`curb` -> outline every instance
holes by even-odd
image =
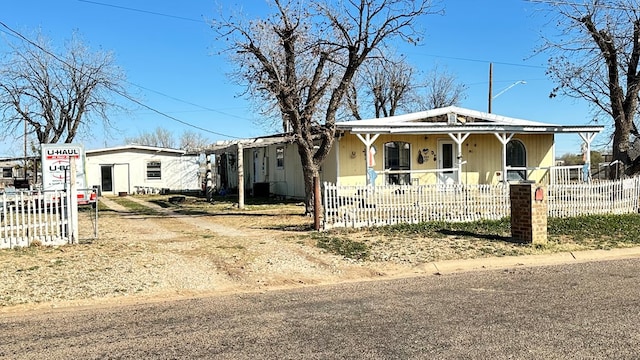
[[[640,258],[640,247],[634,247],[632,248],[619,248],[608,250],[589,250],[574,252],[567,252],[552,254],[511,256],[460,260],[454,260],[426,263],[415,268],[421,270],[427,273],[439,274],[449,274],[461,272],[488,270],[497,270],[511,268],[545,266],[610,260]]]

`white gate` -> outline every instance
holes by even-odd
[[[26,247],[36,243],[43,245],[62,245],[76,242],[78,230],[77,221],[77,206],[77,198],[68,196],[70,192],[60,191],[47,192],[35,191],[24,191],[12,193],[5,193],[0,196],[0,248]]]

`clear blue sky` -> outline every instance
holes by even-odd
[[[0,21],[27,36],[38,28],[56,44],[61,45],[76,29],[90,48],[113,51],[118,65],[126,72],[128,82],[142,87],[130,86],[130,91],[148,106],[185,122],[212,131],[201,133],[211,141],[260,136],[270,132],[256,124],[256,117],[248,101],[238,96],[241,90],[230,83],[226,75],[232,68],[224,56],[214,55],[223,45],[215,43],[215,34],[206,21],[214,17],[220,7],[231,7],[236,2],[219,0],[158,1],[126,0],[54,0],[22,0],[3,3]],[[489,63],[493,63],[493,95],[497,94],[519,80],[527,84],[517,84],[493,100],[493,112],[502,115],[538,121],[562,124],[585,124],[592,120],[587,104],[569,99],[547,97],[554,85],[545,75],[546,56],[532,56],[541,32],[554,31],[544,28],[546,20],[537,12],[534,5],[523,0],[442,0],[446,11],[443,16],[433,15],[423,19],[421,26],[426,29],[426,40],[419,46],[402,46],[402,51],[417,69],[427,72],[436,64],[454,74],[459,81],[468,85],[467,97],[461,106],[486,112],[488,103]],[[106,138],[98,125],[94,133],[81,139],[87,149],[122,145],[124,137],[152,130],[159,126],[173,131],[177,139],[185,130],[200,131],[153,112],[128,104],[134,110],[131,114],[115,116],[112,121],[119,130]],[[580,141],[577,135],[558,137],[556,155],[580,151]],[[22,151],[22,138],[0,147],[0,156],[20,156]],[[244,5],[251,14],[260,14],[266,7],[263,0],[251,0],[251,5]],[[599,135],[594,146],[605,140],[606,135]],[[7,50],[2,41],[0,51]]]

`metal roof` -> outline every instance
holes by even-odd
[[[600,133],[605,127],[600,125],[562,125],[539,122],[515,118],[458,107],[451,106],[431,110],[389,117],[341,122],[336,123],[337,129],[354,133],[391,134],[464,133],[574,133],[589,132]]]
[[[153,152],[159,152],[179,154],[184,154],[187,152],[184,150],[176,149],[159,147],[131,144],[133,145],[127,145],[105,148],[89,150],[84,151],[87,154],[94,154],[108,152],[119,152],[131,150],[139,150]]]

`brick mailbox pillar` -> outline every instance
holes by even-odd
[[[547,228],[548,206],[546,189],[540,185],[529,183],[510,184],[511,220],[511,230],[512,238],[519,242],[538,244],[543,244],[547,242]]]

